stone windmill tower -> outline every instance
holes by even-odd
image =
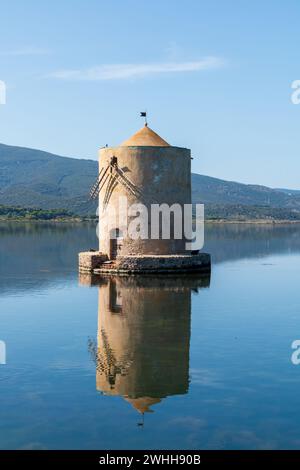
[[[151,207],[156,206],[166,205],[170,208],[175,205],[181,209],[183,214],[184,206],[191,203],[191,153],[189,149],[172,146],[146,125],[118,147],[103,147],[99,153],[99,175],[96,182],[91,191],[91,197],[95,198],[99,197],[99,251],[81,253],[79,257],[80,271],[92,271],[96,268],[102,272],[134,271],[141,272],[147,271],[190,270],[208,270],[210,266],[210,257],[203,253],[192,256],[191,251],[186,249],[186,239],[184,233],[182,218],[182,236],[175,235],[174,226],[174,219],[171,213],[169,219],[170,231],[167,237],[163,235],[160,228],[156,236],[152,238],[153,218],[147,217],[147,236],[142,235],[133,237],[128,229],[128,217],[123,216],[125,211],[128,216],[128,207],[136,207],[141,204],[147,209],[147,213],[151,215]],[[126,207],[119,204],[121,200],[126,201]]]

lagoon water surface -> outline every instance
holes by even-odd
[[[211,225],[206,228],[205,250],[212,254],[212,278],[194,276],[89,278],[77,274],[77,252],[98,246],[94,226],[81,224],[0,223],[0,339],[6,350],[5,364],[0,364],[0,449],[300,449],[300,432],[298,424],[300,417],[300,366],[292,362],[292,342],[300,338],[300,225],[279,226],[265,225]]]

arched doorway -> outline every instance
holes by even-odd
[[[123,245],[123,235],[122,231],[118,228],[116,228],[111,230],[110,235],[110,259],[116,259],[118,255],[119,255]]]

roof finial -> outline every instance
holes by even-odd
[[[144,117],[145,119],[145,126],[148,126],[147,117],[147,112],[145,111],[141,112],[140,113],[140,117]]]

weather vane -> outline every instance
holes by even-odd
[[[140,117],[144,117],[145,119],[145,126],[149,125],[148,124],[147,119],[147,112],[145,111],[141,112],[140,113]]]

